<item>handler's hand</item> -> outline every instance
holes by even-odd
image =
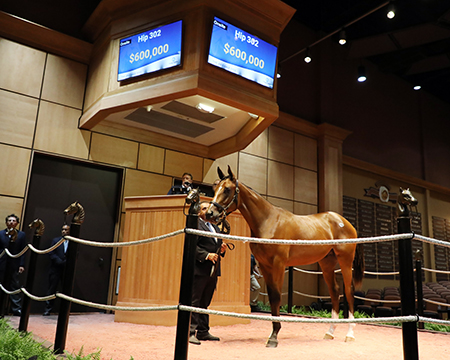
[[[211,261],[215,264],[218,259],[218,254],[214,253],[208,253],[208,255],[206,259]]]
[[[219,252],[224,253],[226,251],[227,247],[228,246],[224,243],[222,243],[221,246],[221,251]]]

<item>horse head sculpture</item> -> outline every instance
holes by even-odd
[[[36,228],[35,232],[35,236],[42,236],[44,232],[45,228],[44,222],[40,219],[38,218],[34,220],[27,226],[31,229],[34,228]]]
[[[191,205],[190,211],[194,214],[197,214],[199,210],[200,200],[199,188],[196,189],[191,189],[187,195],[185,201],[186,204]]]
[[[414,207],[415,207],[417,213],[417,208],[418,200],[414,197],[409,188],[405,189],[404,190],[401,186],[400,188],[400,192],[398,198],[398,204],[397,211],[398,217],[409,217],[413,206]]]
[[[75,214],[72,220],[72,223],[80,225],[84,222],[85,214],[85,212],[83,206],[77,201],[75,201],[67,207],[64,211],[65,216],[72,214]]]

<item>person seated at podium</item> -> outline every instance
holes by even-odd
[[[176,185],[172,186],[167,195],[182,194],[188,194],[191,189],[193,178],[192,174],[186,172],[182,174],[182,178],[181,185]]]
[[[220,257],[225,256],[226,245],[221,239],[213,237],[199,236],[196,251],[195,259],[194,278],[192,292],[192,306],[205,309],[210,305],[217,283],[217,277],[220,276]],[[218,341],[221,339],[209,333],[209,315],[192,312],[191,319],[189,343],[200,345],[202,341],[207,340]],[[220,233],[218,226],[206,221],[206,212],[209,206],[209,202],[201,202],[199,209],[198,230]]]

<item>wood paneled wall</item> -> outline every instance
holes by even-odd
[[[176,178],[186,171],[193,173],[195,181],[212,184],[217,177],[217,165],[226,171],[228,164],[241,181],[250,186],[274,204],[298,214],[316,213],[318,208],[318,133],[315,125],[284,114],[285,121],[269,127],[244,149],[215,160],[192,155],[188,146],[180,152],[166,149],[160,140],[141,132],[113,124],[96,126],[93,130],[79,130],[78,122],[85,93],[87,66],[83,63],[26,46],[0,37],[0,98],[2,131],[0,135],[0,149],[3,156],[0,165],[0,218],[14,212],[22,215],[34,151],[122,168],[125,172],[122,197],[133,196],[165,195]],[[115,286],[117,279],[117,268],[121,266],[122,250],[118,249],[111,271],[114,286],[110,289],[110,303],[116,302]],[[295,281],[301,286],[305,285],[314,291],[317,287],[317,279],[303,278]],[[125,223],[123,210],[121,220],[117,225],[117,242],[123,237]],[[233,281],[224,276],[221,281]],[[291,121],[295,126],[286,126]]]

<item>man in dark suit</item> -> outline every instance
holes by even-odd
[[[223,257],[226,249],[226,244],[222,243],[222,239],[203,236],[199,236],[196,251],[196,256],[192,296],[192,306],[205,309],[210,305],[216,286],[218,276],[220,276],[220,260],[219,256]],[[217,337],[209,334],[209,315],[192,312],[191,319],[189,343],[200,345],[200,340],[221,340]],[[219,233],[220,231],[217,225],[206,222],[206,212],[209,206],[209,202],[203,202],[200,204],[198,229],[201,230]]]
[[[181,185],[176,185],[172,186],[167,195],[184,194],[188,194],[190,190],[192,185],[193,179],[192,174],[185,172],[182,176],[182,178]]]
[[[27,244],[25,232],[16,230],[16,228],[19,223],[19,217],[14,214],[6,216],[5,220],[7,228],[1,231],[0,232],[0,254],[4,249],[8,249],[13,255],[20,253],[25,247]],[[19,274],[24,272],[25,255],[23,255],[18,258],[12,258],[5,254],[5,255],[0,258],[0,281],[8,291],[14,291],[20,289],[18,277]],[[21,294],[12,294],[10,296],[12,313],[17,316],[21,315]]]
[[[65,240],[65,242],[61,245],[49,253],[50,258],[51,262],[49,273],[49,283],[47,295],[55,294],[59,284],[62,278],[66,262],[66,254],[69,240]],[[70,226],[65,224],[62,228],[61,232],[61,236],[53,239],[51,246],[53,246],[61,240],[65,236],[70,234]],[[43,314],[45,316],[49,316],[52,310],[54,305],[55,299],[47,300],[45,310]]]

